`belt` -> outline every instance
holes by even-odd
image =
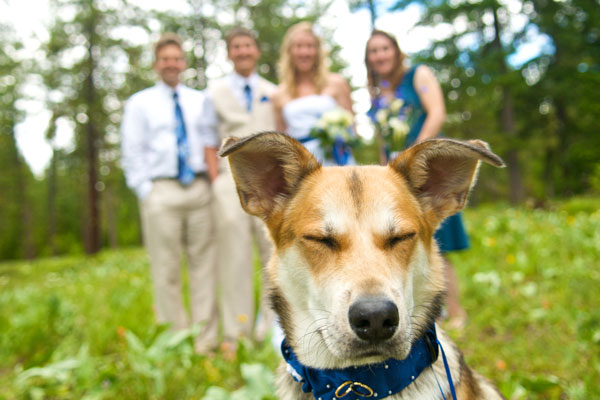
[[[178,177],[162,176],[152,177],[151,180],[152,182],[157,181],[169,180],[178,181]],[[195,179],[204,179],[208,180],[209,178],[207,173],[205,172],[198,172],[193,175],[195,175]]]

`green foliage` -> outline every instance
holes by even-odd
[[[380,151],[378,141],[374,138],[373,140],[369,141],[362,140],[361,145],[353,149],[352,152],[358,164],[363,165],[375,165],[379,164],[380,156]]]
[[[226,361],[219,353],[209,357],[193,353],[192,338],[197,328],[177,334],[155,324],[152,317],[151,288],[148,263],[142,250],[105,251],[90,259],[79,256],[0,264],[0,398],[57,399],[194,399],[215,400],[274,399],[273,372],[280,359],[270,343],[256,344],[250,341],[240,341],[235,362]],[[600,282],[600,272],[593,267],[600,257],[600,198],[578,198],[567,202],[550,203],[548,210],[487,205],[465,211],[465,216],[472,243],[472,249],[450,255],[461,282],[462,302],[470,317],[465,330],[450,332],[471,366],[498,384],[502,392],[510,399],[590,399],[600,397],[600,299],[594,295]]]
[[[125,337],[128,350],[128,360],[133,371],[142,377],[150,380],[154,386],[151,392],[162,398],[166,393],[166,382],[167,372],[182,366],[187,370],[192,364],[191,359],[193,355],[193,339],[200,331],[200,327],[195,327],[191,329],[174,332],[166,330],[157,335],[150,345],[146,346],[135,334],[129,331],[125,332]]]
[[[60,121],[71,124],[75,134],[73,151],[61,154],[55,148],[48,176],[49,221],[52,221],[49,239],[54,254],[61,252],[60,241],[64,233],[61,225],[64,214],[59,213],[57,207],[61,205],[59,197],[64,190],[70,186],[75,189],[67,193],[81,209],[77,229],[68,231],[82,233],[85,252],[96,252],[104,243],[114,247],[119,243],[128,244],[126,240],[120,240],[117,220],[116,199],[124,199],[131,204],[132,198],[127,192],[119,165],[119,131],[122,103],[131,93],[149,85],[148,65],[140,65],[140,46],[131,43],[119,30],[132,29],[142,13],[133,14],[138,10],[125,3],[109,4],[100,0],[79,0],[74,1],[54,0],[50,4],[53,17],[49,38],[43,47],[48,59],[38,71],[48,92],[47,107],[53,113],[47,135],[51,143],[55,136],[56,124]],[[60,178],[68,174],[68,181]]]
[[[226,389],[216,386],[210,386],[202,400],[244,400],[248,399],[267,400],[277,400],[273,394],[275,389],[273,372],[268,369],[264,364],[241,364],[240,368],[242,377],[245,385],[230,394]]]
[[[151,287],[148,264],[144,251],[138,250],[115,252],[105,252],[91,258],[81,256],[54,258],[29,263],[15,262],[0,264],[0,382],[0,399],[24,398],[89,399],[118,398],[156,398],[173,399],[196,398],[204,393],[209,386],[221,386],[232,390],[243,385],[240,364],[262,363],[271,371],[279,360],[269,342],[259,346],[250,342],[240,342],[236,363],[225,361],[219,353],[210,358],[194,353],[191,337],[203,327],[176,333],[167,330],[165,326],[156,326],[153,321]],[[250,380],[256,374],[250,370]]]
[[[451,255],[461,282],[463,305],[469,314],[470,321],[465,331],[453,335],[464,352],[468,362],[500,385],[502,392],[510,399],[525,399],[594,398],[600,395],[597,384],[600,377],[600,348],[597,343],[600,336],[600,301],[593,295],[600,281],[600,274],[592,266],[600,259],[600,216],[598,199],[588,198],[550,205],[555,211],[503,208],[496,206],[488,206],[466,211],[467,228],[471,236],[472,250]]]
[[[596,181],[596,167],[600,145],[593,116],[600,112],[600,91],[596,90],[600,82],[600,33],[597,28],[600,21],[597,4],[584,0],[562,2],[537,0],[514,7],[496,0],[443,2],[426,0],[397,0],[393,9],[400,10],[411,4],[420,4],[424,11],[420,26],[436,27],[454,25],[448,37],[436,40],[413,60],[431,65],[438,73],[445,94],[448,113],[444,133],[452,137],[485,139],[508,163],[507,174],[495,180],[494,187],[484,188],[483,197],[491,198],[506,197],[517,190],[513,172],[518,176],[527,196],[539,199],[558,196],[562,197],[589,192]],[[542,34],[551,44],[542,48],[540,55],[520,65],[510,61],[520,45],[526,45]],[[527,21],[522,24],[514,23],[519,20]]]
[[[369,10],[371,23],[371,27],[374,28],[378,15],[378,5],[376,0],[349,0],[349,6],[351,11],[356,11],[365,8]]]
[[[30,193],[31,186],[35,184],[33,177],[17,148],[15,132],[16,125],[21,122],[24,114],[18,107],[19,100],[23,98],[22,91],[24,77],[27,71],[22,64],[18,53],[22,45],[11,28],[0,24],[0,39],[3,43],[0,53],[0,169],[5,172],[0,178],[0,223],[2,227],[0,231],[0,255],[5,254],[12,258],[32,258],[35,254],[32,222],[34,218]]]
[[[289,3],[283,0],[253,2],[188,0],[186,12],[161,12],[141,8],[127,2],[108,2],[104,0],[51,0],[49,8],[50,16],[49,37],[40,47],[46,58],[41,62],[23,59],[21,44],[9,27],[0,26],[0,38],[4,44],[0,52],[0,168],[13,173],[0,176],[0,260],[95,251],[96,246],[113,248],[140,244],[141,238],[137,199],[127,187],[120,165],[119,129],[123,104],[132,94],[154,84],[152,43],[164,31],[178,32],[183,38],[189,68],[183,74],[184,83],[203,90],[207,84],[207,70],[214,77],[219,76],[219,67],[224,60],[224,33],[235,24],[256,30],[263,53],[258,71],[274,83],[277,79],[276,68],[281,40],[288,27],[301,20],[317,21],[332,2]],[[46,92],[45,104],[51,115],[45,136],[53,151],[50,164],[42,177],[34,178],[18,152],[14,137],[14,127],[25,115],[15,106],[24,98],[19,85],[28,80],[38,83]],[[339,47],[331,41],[332,32],[325,30],[323,34],[331,49],[332,69],[338,71],[346,65],[339,57]],[[74,144],[66,148],[57,148],[57,131],[61,128],[75,132]]]
[[[184,81],[192,87],[206,88],[208,77],[220,76],[219,65],[224,58],[224,33],[235,24],[256,30],[262,50],[259,72],[272,81],[277,81],[276,67],[281,40],[289,26],[302,20],[317,22],[328,11],[331,1],[292,2],[281,0],[252,2],[204,0],[187,0],[187,11],[152,12],[124,1],[88,0],[51,0],[49,36],[41,46],[46,58],[27,59],[20,40],[9,26],[0,26],[0,153],[0,169],[12,172],[0,176],[0,260],[90,251],[91,236],[98,234],[98,245],[111,248],[139,244],[141,237],[136,198],[126,187],[119,163],[119,128],[123,103],[130,95],[154,83],[152,42],[165,30],[181,33],[190,68],[184,73]],[[514,167],[527,196],[542,204],[548,198],[600,192],[600,166],[598,159],[600,136],[596,134],[596,117],[600,112],[600,45],[598,4],[585,0],[562,1],[536,0],[517,5],[491,0],[479,2],[460,1],[398,0],[392,8],[399,9],[418,3],[424,11],[420,26],[456,25],[449,37],[434,41],[431,46],[415,56],[413,61],[430,64],[437,73],[447,98],[448,119],[443,131],[448,137],[485,139],[510,164],[504,173],[483,169],[480,187],[473,200],[478,202],[509,197],[515,182],[508,172]],[[34,178],[15,145],[14,128],[25,116],[20,107],[28,97],[21,91],[23,82],[37,82],[47,90],[45,102],[51,114],[46,136],[53,149],[52,161],[43,177]],[[552,43],[538,56],[521,65],[509,63],[517,47],[526,44],[537,31]],[[331,40],[333,31],[321,30],[331,54],[333,71],[340,71],[346,64],[339,56],[339,46]],[[59,149],[55,144],[57,127],[63,125],[76,132],[73,148]],[[372,162],[378,159],[376,145],[354,150],[358,160]],[[375,1],[351,0],[352,9],[368,7],[373,15],[387,5]],[[91,202],[94,193],[98,204]]]
[[[248,7],[249,18],[247,22],[237,21],[243,24],[252,24],[247,27],[256,31],[260,42],[262,53],[259,70],[264,77],[273,82],[278,82],[277,69],[277,63],[279,59],[281,42],[285,33],[290,26],[302,21],[308,21],[318,24],[320,16],[324,15],[331,4],[332,0],[308,2],[292,2],[284,0],[270,0],[257,2]],[[332,71],[338,72],[346,66],[346,62],[339,57],[340,47],[332,39],[333,31],[326,29],[321,29],[320,33],[327,46],[330,59]]]
[[[550,37],[555,50],[553,54],[536,58],[527,63],[522,70],[524,75],[533,83],[532,88],[536,95],[536,105],[544,115],[540,134],[550,138],[544,147],[549,158],[544,166],[548,170],[544,180],[549,189],[548,194],[560,193],[565,194],[580,193],[588,189],[593,182],[595,168],[597,164],[600,139],[597,135],[591,133],[597,128],[593,116],[600,112],[600,94],[596,89],[600,83],[600,62],[598,22],[600,18],[597,5],[585,0],[578,0],[562,4],[543,0],[535,0],[528,16],[533,24],[539,27],[540,31]],[[536,75],[541,73],[541,78],[536,82]]]
[[[323,15],[332,1],[306,3],[281,0],[270,0],[248,3],[235,0],[219,1],[212,0],[208,2],[212,7],[202,7],[204,2],[196,0],[187,0],[194,13],[152,12],[151,20],[161,27],[160,32],[169,31],[178,33],[188,43],[186,57],[191,68],[186,74],[185,82],[193,88],[204,89],[208,83],[206,69],[222,60],[220,52],[225,48],[224,37],[231,28],[241,26],[256,32],[261,52],[258,68],[259,73],[271,82],[278,82],[277,65],[282,38],[289,27],[301,21],[318,22],[319,16]],[[333,32],[326,30],[322,33],[330,49],[330,55],[332,62],[332,70],[338,71],[344,68],[346,64],[339,56],[340,47],[331,40]],[[225,14],[232,18],[220,19]]]

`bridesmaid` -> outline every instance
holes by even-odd
[[[323,47],[321,39],[314,33],[312,24],[308,22],[301,22],[289,28],[283,39],[278,66],[280,83],[273,97],[273,102],[275,110],[276,126],[278,130],[287,133],[301,142],[318,160],[326,165],[344,164],[354,162],[348,153],[342,162],[327,159],[318,139],[309,136],[310,131],[325,112],[339,108],[343,108],[352,114],[352,106],[350,86],[343,77],[328,70],[328,59]]]
[[[403,103],[400,113],[408,116],[409,130],[406,137],[405,148],[438,136],[446,116],[446,112],[442,90],[432,70],[424,65],[417,65],[411,68],[406,68],[403,62],[405,58],[395,38],[386,32],[374,30],[367,43],[365,58],[368,75],[368,87],[372,101],[372,107],[369,114],[373,119],[378,110],[387,107],[394,99],[401,99]],[[435,237],[446,265],[447,295],[448,327],[453,328],[462,328],[466,322],[467,316],[459,301],[458,281],[453,267],[446,256],[447,252],[462,250],[469,247],[468,237],[463,226],[461,215],[457,214],[446,219],[436,232]],[[382,153],[382,161],[388,162],[386,155]]]

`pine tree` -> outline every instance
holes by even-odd
[[[4,26],[0,26],[0,39],[3,43],[0,54],[0,168],[5,172],[0,177],[0,219],[2,226],[0,237],[0,259],[8,259],[24,257],[30,259],[34,257],[36,252],[34,235],[33,212],[28,189],[33,177],[28,167],[18,149],[15,134],[15,127],[23,119],[23,112],[17,108],[17,101],[22,98],[21,87],[23,80],[24,72],[16,51],[22,46],[14,37],[12,30]]]
[[[49,39],[45,46],[48,62],[47,68],[42,72],[46,86],[49,90],[48,108],[60,111],[61,117],[74,124],[75,140],[74,151],[66,156],[70,158],[70,177],[76,184],[76,190],[69,195],[80,198],[85,207],[79,215],[83,225],[84,248],[87,253],[96,253],[105,241],[105,232],[109,232],[110,244],[116,245],[118,233],[115,196],[120,196],[124,189],[118,164],[119,127],[122,103],[131,93],[148,85],[150,75],[148,62],[141,61],[142,53],[139,45],[132,44],[119,29],[143,24],[144,13],[127,4],[116,4],[103,0],[54,0],[50,5],[54,16]],[[120,185],[108,188],[110,205],[104,204],[101,196],[109,185]],[[102,219],[102,207],[109,218]],[[129,201],[135,201],[131,196],[123,195]]]

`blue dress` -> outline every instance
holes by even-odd
[[[406,137],[405,148],[410,147],[416,140],[427,116],[425,110],[422,105],[413,83],[414,75],[418,65],[416,65],[409,70],[404,76],[402,81],[395,91],[395,97],[404,100],[403,108],[406,107],[409,111],[410,117],[408,121],[410,122],[410,129]],[[453,251],[462,250],[469,247],[469,240],[462,221],[461,213],[460,212],[445,219],[436,232],[434,236],[442,253]],[[387,100],[383,97],[378,97],[373,100],[372,107],[367,114],[374,120],[378,110],[387,106]]]

